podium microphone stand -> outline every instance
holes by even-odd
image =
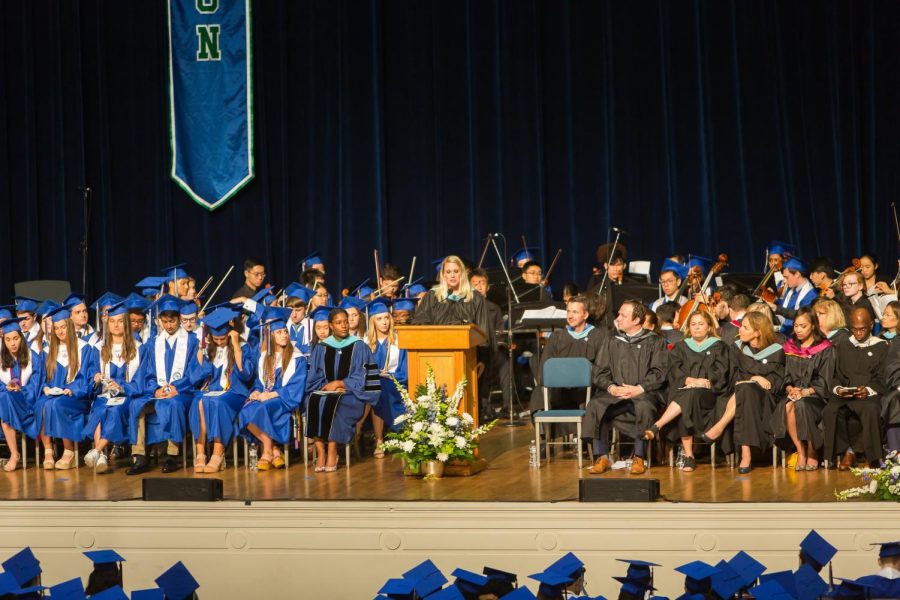
[[[509,421],[503,425],[509,427],[517,427],[527,424],[524,422],[515,418],[513,400],[515,388],[514,384],[515,378],[514,373],[513,322],[513,316],[512,309],[514,297],[517,305],[520,301],[514,288],[507,268],[505,259],[501,254],[495,240],[496,234],[489,234],[490,242],[497,256],[507,282],[507,347],[508,375],[506,383],[508,392],[509,412]]]

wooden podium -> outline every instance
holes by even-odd
[[[487,335],[477,326],[470,324],[449,326],[428,325],[412,326],[396,326],[399,347],[408,351],[408,382],[410,395],[414,396],[415,388],[426,380],[428,365],[433,369],[437,385],[446,385],[448,395],[452,395],[458,382],[465,376],[467,383],[464,396],[460,404],[460,413],[469,412],[478,427],[478,400],[476,347],[487,340]]]

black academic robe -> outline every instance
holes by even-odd
[[[719,336],[722,342],[726,344],[726,346],[731,346],[738,337],[738,335],[740,324],[740,318],[736,324],[731,321],[726,321],[722,323],[719,328]]]
[[[727,428],[720,439],[723,452],[729,454],[735,451],[737,447],[745,445],[765,449],[769,444],[770,435],[768,424],[776,402],[776,395],[783,387],[785,357],[781,348],[774,345],[755,352],[738,341],[730,347],[731,381],[730,389],[734,394],[736,402],[736,411],[731,427]],[[718,398],[715,413],[715,422],[722,417],[731,394],[727,392]],[[767,391],[754,382],[748,383],[737,383],[750,380],[755,375],[762,376],[770,382],[771,388]]]
[[[861,345],[852,336],[835,344],[835,363],[832,376],[828,382],[828,401],[823,411],[824,439],[824,458],[829,460],[846,451],[852,437],[854,452],[864,451],[869,462],[882,459],[881,425],[880,416],[882,410],[881,397],[888,389],[884,375],[885,363],[891,345],[873,336]],[[837,386],[844,387],[867,386],[874,394],[862,399],[840,397],[834,391]],[[851,418],[858,419],[861,432],[859,436],[850,436],[848,422]]]
[[[843,297],[841,302],[845,315],[845,319],[847,323],[851,323],[850,314],[855,308],[864,308],[869,311],[872,321],[876,320],[877,316],[873,306],[868,297],[863,293],[855,302],[851,302],[846,296]]]
[[[812,442],[815,448],[821,448],[823,441],[822,431],[820,427],[823,411],[828,395],[828,381],[834,368],[834,350],[830,345],[810,356],[801,356],[791,353],[788,345],[785,358],[785,378],[779,395],[780,399],[773,413],[769,424],[776,445],[785,450],[793,450],[793,443],[787,432],[787,418],[786,407],[788,403],[792,402],[796,421],[798,438],[802,441]],[[813,388],[816,392],[809,396],[803,397],[793,402],[786,397],[787,386],[802,388]]]
[[[883,374],[887,390],[882,396],[882,407],[881,418],[884,425],[896,426],[900,424],[900,388],[900,341],[894,343],[888,342],[888,348],[883,367]]]
[[[603,328],[593,327],[587,336],[581,339],[574,339],[566,329],[556,329],[549,338],[541,354],[540,366],[535,376],[538,384],[532,392],[530,409],[535,411],[544,409],[543,392],[541,381],[544,365],[550,358],[563,358],[582,357],[588,359],[592,365],[600,348],[609,336]],[[551,389],[549,395],[550,409],[579,409],[585,400],[585,394],[583,389]]]
[[[583,437],[594,438],[601,434],[600,427],[619,415],[628,413],[634,415],[634,424],[626,435],[637,439],[652,425],[662,404],[667,381],[669,355],[664,339],[652,332],[643,329],[631,338],[622,333],[609,337],[599,348],[596,356],[592,375],[595,393],[587,407],[583,422]],[[644,393],[634,398],[622,399],[615,397],[607,391],[611,385],[642,385]]]
[[[490,327],[487,316],[484,297],[477,291],[472,290],[472,300],[468,302],[462,301],[455,302],[450,300],[438,301],[434,290],[430,290],[421,300],[412,318],[411,325],[449,325],[474,324],[488,334]]]
[[[710,426],[717,398],[728,390],[730,379],[729,347],[719,340],[699,352],[694,350],[685,339],[673,346],[669,354],[668,395],[669,402],[675,402],[682,408],[679,417],[668,426],[668,437],[673,442],[683,437],[698,435],[706,431]],[[695,388],[683,389],[687,377],[709,379],[712,388]]]

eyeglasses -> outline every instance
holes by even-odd
[[[266,274],[265,271],[251,271],[250,270],[249,275],[256,278],[265,278]]]
[[[534,271],[536,270],[525,271],[525,275],[534,276],[540,276],[543,274],[541,270]]]
[[[673,278],[666,278],[664,279],[660,279],[660,284],[669,284],[676,283],[677,280]]]
[[[852,287],[860,285],[858,282],[843,282],[842,285],[842,287]]]
[[[182,317],[181,320],[182,323],[192,323],[197,322],[197,317]]]

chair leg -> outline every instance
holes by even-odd
[[[346,446],[345,444],[345,462],[348,469],[350,465],[351,451],[351,444],[347,444]]]
[[[289,455],[289,442],[284,444],[283,452],[283,456],[285,461],[285,469],[289,468],[289,462],[290,458]]]
[[[711,468],[714,469],[716,468],[716,444],[717,443],[713,442],[710,447],[710,452]]]
[[[534,439],[537,450],[537,466],[539,467],[541,466],[540,451],[540,442],[541,424],[535,420],[534,426],[535,432],[535,437]],[[548,456],[548,462],[549,460],[549,454]]]
[[[577,456],[578,466],[579,472],[583,469],[581,441],[582,428],[580,420],[576,424],[576,437],[575,441]]]
[[[674,448],[670,446],[668,453],[668,461],[670,468],[674,468]]]
[[[647,454],[647,469],[651,468],[652,464],[652,458],[653,440],[649,440],[648,443],[646,454]]]
[[[772,452],[772,459],[773,469],[777,467],[778,462],[777,447],[773,445]]]
[[[785,470],[787,466],[786,451],[782,451],[781,454],[782,468]]]
[[[238,438],[236,435],[232,440],[233,467],[236,469],[238,466]]]
[[[26,441],[27,437],[23,432],[21,435],[21,451],[20,453],[22,462],[22,466],[23,470],[27,468],[27,450]]]
[[[243,439],[243,451],[245,468],[249,469],[250,465],[249,458],[249,447],[250,443],[247,439]]]

